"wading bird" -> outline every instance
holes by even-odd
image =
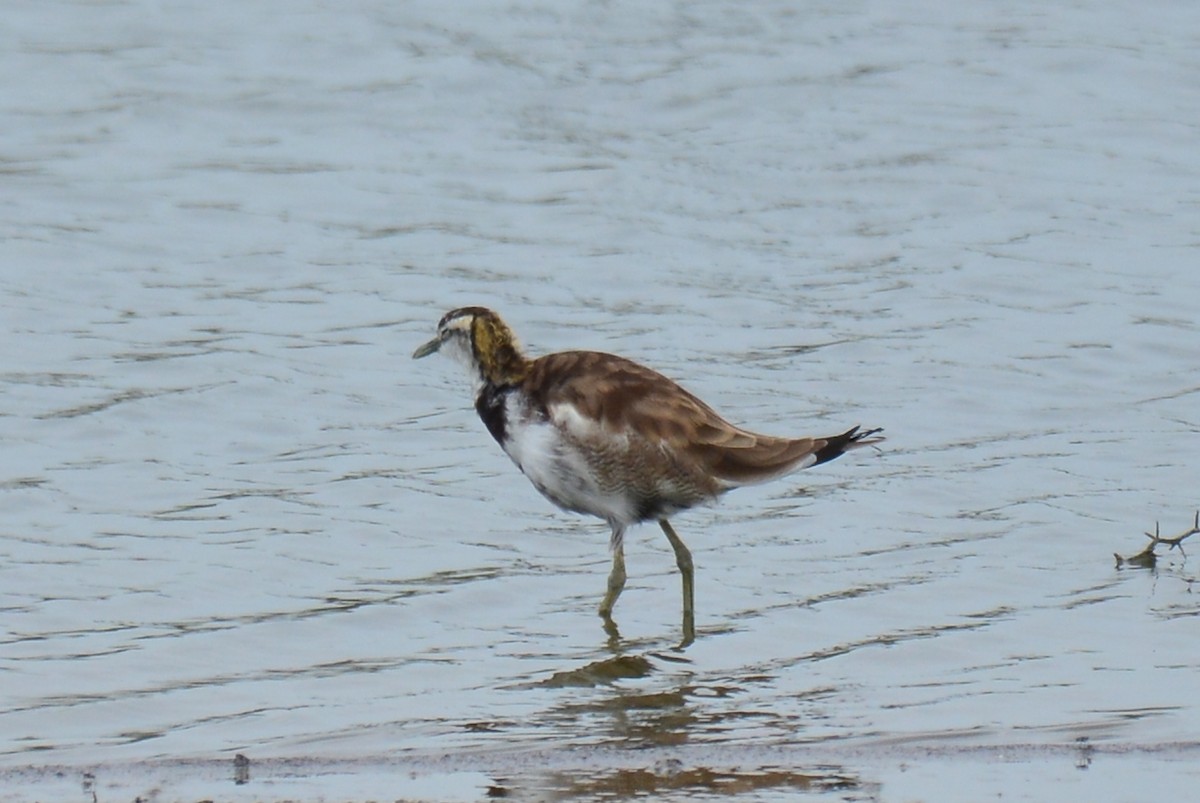
[[[494,311],[481,307],[465,307],[447,312],[438,323],[436,336],[415,350],[414,359],[442,350],[466,365],[475,381],[475,407],[489,432],[540,493],[562,509],[603,518],[611,528],[612,567],[599,612],[615,633],[611,612],[626,582],[623,537],[629,524],[657,520],[672,547],[682,576],[684,645],[694,640],[694,572],[692,556],[667,519],[674,514],[713,499],[736,487],[763,482],[837,458],[848,450],[880,442],[879,429],[853,429],[828,437],[786,438],[757,434],[730,424],[698,398],[658,372],[616,355],[587,351],[564,351],[531,359],[525,356],[511,329]]]

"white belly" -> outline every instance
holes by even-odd
[[[585,457],[548,421],[525,418],[519,404],[509,396],[509,423],[503,448],[518,467],[544,496],[563,509],[596,516],[611,522],[630,524],[635,518],[633,506],[623,493],[602,492]]]

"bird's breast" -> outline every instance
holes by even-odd
[[[592,515],[611,521],[632,522],[637,515],[629,495],[613,488],[598,472],[592,455],[517,390],[490,396],[482,393],[477,406],[485,424],[504,450],[540,493],[559,507],[569,511]]]

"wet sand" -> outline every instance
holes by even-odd
[[[966,746],[913,742],[742,749],[734,747],[666,748],[632,751],[608,748],[454,754],[441,756],[308,759],[150,761],[98,767],[51,766],[10,769],[0,774],[5,787],[0,800],[77,799],[171,801],[399,800],[475,801],[493,799],[540,800],[604,800],[650,795],[697,799],[870,801],[932,799],[971,799],[1040,800],[1049,792],[1073,799],[1140,800],[1149,790],[1185,800],[1196,782],[1200,743],[1129,746],[1094,744],[1086,740],[1064,745],[1022,744]]]

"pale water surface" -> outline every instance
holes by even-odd
[[[6,3],[0,61],[0,800],[94,799],[615,799],[646,792],[742,800],[1081,799],[1186,799],[1200,782],[1200,655],[1195,559],[1173,552],[1155,570],[1116,570],[1112,554],[1141,550],[1144,529],[1186,530],[1200,501],[1200,269],[1200,5],[1173,2],[827,3],[17,2]],[[466,379],[447,361],[408,359],[445,310],[469,302],[496,307],[536,353],[575,346],[622,352],[674,376],[738,422],[779,434],[828,434],[855,423],[887,427],[888,443],[676,518],[697,560],[697,642],[679,651],[678,572],[657,527],[630,532],[630,579],[610,638],[595,613],[609,565],[605,525],[554,511],[509,463],[474,417]]]

